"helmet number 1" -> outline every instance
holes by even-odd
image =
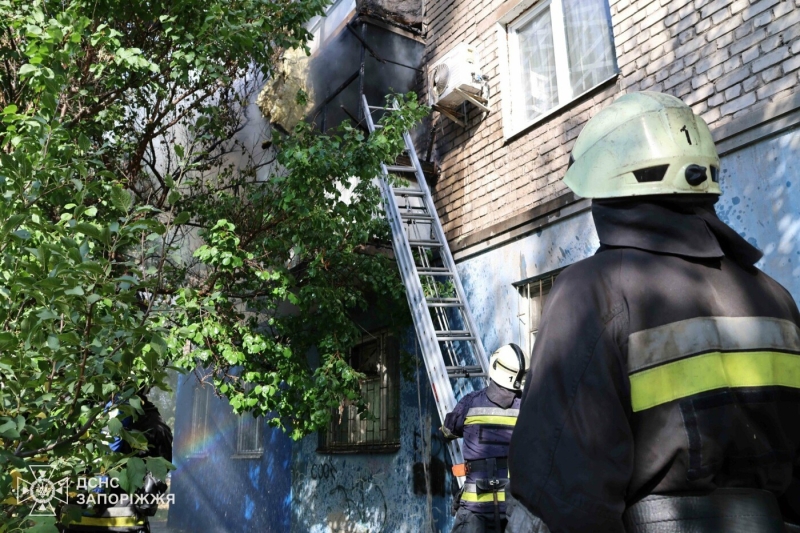
[[[687,141],[689,145],[693,145],[692,144],[688,130],[685,124],[681,129],[680,131],[685,133]]]

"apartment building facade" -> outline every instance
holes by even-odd
[[[441,169],[435,189],[437,208],[488,350],[511,341],[530,349],[549,287],[560,269],[592,254],[598,245],[587,200],[576,198],[562,183],[571,148],[587,119],[622,94],[637,91],[661,91],[681,98],[708,123],[722,159],[721,182],[723,194],[717,206],[720,217],[766,253],[759,265],[800,299],[800,192],[800,77],[800,5],[796,1],[582,0],[515,0],[469,1],[437,0],[429,5],[425,64],[433,65],[458,43],[465,42],[474,48],[481,74],[487,80],[490,114],[467,104],[467,128],[441,116],[433,118],[440,131],[433,154]]]
[[[588,200],[575,197],[562,183],[571,148],[587,119],[622,94],[642,90],[660,91],[682,98],[709,124],[722,159],[719,216],[766,253],[759,266],[800,298],[800,0],[495,0],[357,1],[340,0],[329,7],[328,16],[311,22],[317,39],[312,48],[313,110],[307,115],[323,130],[343,120],[358,121],[358,96],[378,97],[384,89],[416,90],[427,99],[432,66],[463,42],[474,50],[490,112],[468,103],[448,112],[464,126],[436,111],[416,134],[418,153],[439,172],[433,184],[434,199],[487,352],[512,341],[529,350],[534,341],[546,296],[561,269],[594,253],[598,245]],[[394,413],[375,428],[343,414],[328,431],[293,444],[280,432],[234,416],[225,404],[192,381],[179,385],[176,443],[176,505],[170,514],[170,525],[194,530],[237,531],[351,532],[362,531],[450,531],[454,485],[438,430],[439,422],[424,372],[419,369],[413,379],[377,375],[373,394]],[[393,370],[396,342],[386,339],[377,320],[357,352],[357,361],[381,361],[380,367]]]

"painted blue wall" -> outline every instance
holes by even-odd
[[[421,365],[412,381],[402,380],[400,394],[400,448],[394,453],[322,454],[316,452],[318,437],[314,434],[294,444],[281,431],[267,428],[264,433],[264,455],[259,459],[234,459],[237,431],[236,418],[225,400],[210,396],[208,439],[198,442],[191,441],[192,406],[198,383],[193,375],[180,377],[177,394],[174,453],[177,470],[173,473],[171,490],[177,498],[170,510],[169,526],[187,531],[210,531],[222,533],[278,532],[317,533],[349,532],[396,533],[425,531],[448,532],[453,524],[449,511],[455,487],[446,462],[446,451],[439,429],[441,425],[424,369]],[[427,465],[433,485],[429,504],[424,487],[423,462]]]
[[[502,345],[512,342],[525,347],[525,332],[518,317],[519,295],[513,283],[567,266],[591,255],[599,245],[590,214],[586,212],[562,220],[525,237],[461,262],[457,266],[478,329],[481,333],[486,351],[490,353]]]
[[[284,533],[290,531],[291,477],[291,441],[282,431],[263,426],[264,452],[260,458],[252,459],[231,458],[236,453],[237,419],[227,401],[211,394],[208,409],[208,438],[193,442],[191,435],[193,397],[198,385],[194,374],[179,377],[174,434],[174,462],[177,469],[172,473],[171,490],[176,499],[169,512],[169,526],[191,532],[238,533]]]
[[[766,254],[757,266],[773,277],[791,292],[796,300],[800,300],[800,129],[796,129],[778,137],[747,147],[723,158],[721,163],[723,195],[716,207],[720,217]]]
[[[292,533],[323,533],[346,532],[383,533],[450,532],[453,520],[449,511],[452,500],[452,478],[444,462],[446,451],[439,431],[440,423],[424,368],[419,368],[419,389],[416,380],[402,382],[400,404],[400,448],[396,453],[380,454],[320,454],[316,452],[318,436],[312,435],[303,440],[295,447],[292,460]],[[446,473],[444,483],[439,485],[445,492],[431,497],[430,506],[425,492],[415,491],[414,471],[421,472],[422,463],[430,453],[433,457],[428,468],[433,481]]]

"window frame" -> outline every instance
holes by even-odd
[[[235,454],[231,456],[234,459],[257,459],[263,457],[264,449],[263,428],[261,423],[262,417],[259,416],[255,417],[249,412],[244,412],[237,416],[237,437]],[[245,448],[244,441],[247,437],[246,430],[253,431],[257,444],[255,448]],[[251,423],[254,427],[248,428]]]
[[[350,406],[343,403],[338,407],[333,409],[332,417],[326,429],[319,432],[317,452],[327,454],[372,453],[394,453],[400,449],[400,393],[399,348],[397,338],[388,329],[364,334],[361,341],[354,348],[370,343],[377,338],[380,344],[381,359],[384,370],[378,378],[368,379],[362,383],[362,394],[366,394],[363,387],[370,381],[386,382],[386,395],[379,390],[381,402],[377,416],[380,420],[378,431],[380,438],[376,441],[349,442],[349,435],[353,432],[352,423],[362,423],[360,415],[356,414],[353,421],[349,419],[344,434],[348,435],[348,442],[341,442],[333,432],[342,427],[336,420],[340,415],[340,409],[349,414]],[[381,436],[385,431],[385,437]]]
[[[189,456],[200,458],[208,456],[208,452],[205,448],[199,449],[193,448],[199,443],[205,443],[209,433],[209,412],[211,391],[212,387],[207,384],[201,383],[193,387],[192,407],[192,411],[190,433],[190,442],[192,447]],[[204,403],[202,411],[202,421],[198,410],[198,406]],[[198,397],[202,394],[202,398]]]
[[[613,52],[614,69],[612,74],[595,85],[578,94],[573,94],[569,71],[568,48],[563,12],[563,0],[522,0],[499,19],[495,25],[498,52],[503,132],[506,141],[548,120],[554,115],[575,104],[586,95],[594,92],[619,76],[619,67],[608,0],[605,0],[609,34],[611,38],[611,48]],[[522,93],[520,75],[512,76],[511,64],[519,64],[519,45],[517,39],[512,43],[511,32],[523,26],[549,7],[550,13],[556,71],[556,81],[559,104],[532,119],[523,118],[524,113],[514,113],[514,109],[519,106]]]
[[[335,36],[339,34],[344,27],[350,20],[357,9],[356,0],[335,0],[332,4],[327,7],[324,15],[319,15],[313,18],[307,23],[306,28],[313,36],[312,41],[308,42],[312,57],[316,54]],[[352,7],[345,12],[340,22],[334,28],[326,28],[326,19],[336,10],[342,7],[345,4],[352,4]]]
[[[257,459],[262,457],[264,452],[264,439],[262,421],[262,416],[253,416],[253,412],[244,412],[236,415],[237,421],[236,444],[235,453],[230,457],[233,459]],[[243,441],[247,438],[246,431],[252,431],[256,441],[256,448],[246,448]],[[247,384],[244,389],[248,391],[255,387],[251,384]],[[247,427],[252,424],[253,427]]]
[[[524,352],[530,356],[534,346],[533,338],[538,334],[539,328],[543,314],[542,312],[547,298],[551,291],[557,278],[566,267],[562,267],[542,274],[513,283],[518,295],[518,312],[517,316],[519,323],[518,341]],[[539,303],[538,317],[537,324],[533,327],[531,316],[531,295],[530,288],[538,283],[540,293],[534,296],[541,299],[543,292],[545,297],[545,301]],[[547,283],[546,291],[544,286]]]

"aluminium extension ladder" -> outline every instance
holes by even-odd
[[[467,378],[486,378],[488,374],[488,361],[465,297],[463,288],[410,135],[406,130],[403,134],[405,145],[405,153],[412,165],[382,164],[382,174],[379,179],[386,212],[391,227],[394,253],[400,270],[419,343],[441,422],[455,407],[458,399],[473,389]],[[370,134],[381,127],[373,117],[373,113],[391,111],[385,107],[370,106],[362,94],[363,113]],[[464,462],[460,442],[454,439],[447,445],[454,466]],[[399,186],[390,180],[389,175],[415,179],[415,183]],[[458,477],[459,485],[463,485],[463,477]]]

